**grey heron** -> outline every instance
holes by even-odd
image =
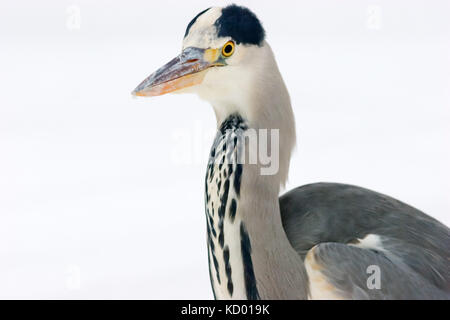
[[[201,12],[187,25],[181,54],[144,80],[132,93],[138,96],[155,96],[173,92],[181,93],[186,92],[195,93],[213,106],[217,121],[217,134],[212,147],[205,180],[205,210],[207,225],[207,247],[211,284],[215,298],[220,299],[448,299],[450,295],[450,230],[435,219],[412,207],[388,196],[356,186],[333,183],[316,183],[299,187],[278,197],[286,182],[291,154],[296,139],[294,117],[288,92],[278,68],[271,48],[265,38],[265,31],[255,14],[248,9],[237,5],[230,5],[225,7],[212,7]],[[267,146],[269,153],[277,152],[278,162],[275,174],[262,174],[263,162],[259,160],[253,162],[249,161],[249,133],[253,131],[276,130],[279,139]],[[368,279],[373,275],[377,275],[377,279]]]

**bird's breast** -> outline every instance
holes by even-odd
[[[239,213],[239,201],[240,189],[243,167],[238,158],[239,143],[238,130],[243,127],[239,119],[233,119],[223,124],[216,137],[210,154],[205,181],[205,208],[207,223],[207,235],[209,263],[211,282],[216,299],[248,299],[244,274],[245,268],[242,250],[242,238],[241,233],[242,223]]]

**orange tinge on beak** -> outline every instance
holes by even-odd
[[[189,74],[176,79],[165,82],[152,86],[140,91],[134,92],[134,95],[139,96],[158,96],[166,94],[181,89],[189,87],[200,84],[203,80],[205,73],[201,72],[197,72],[199,73]]]
[[[217,62],[219,55],[217,49],[210,49],[206,50],[193,47],[188,47],[178,56],[155,72],[143,81],[132,93],[134,96],[157,96],[200,84],[203,80],[205,76],[205,72],[201,72],[211,67],[223,65]]]

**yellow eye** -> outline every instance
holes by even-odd
[[[222,55],[225,57],[229,57],[234,53],[235,47],[235,43],[233,41],[229,41],[223,46],[222,51]]]

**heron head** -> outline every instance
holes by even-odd
[[[265,32],[256,15],[247,8],[235,5],[231,5],[224,7],[211,7],[197,14],[189,23],[185,31],[181,53],[148,77],[132,93],[137,96],[157,96],[169,93],[195,93],[201,98],[211,103],[216,115],[217,124],[220,125],[231,114],[239,114],[251,128],[277,129],[280,135],[280,161],[279,180],[274,182],[283,184],[286,180],[291,152],[295,143],[295,123],[288,92],[278,68],[272,51],[265,38]]]
[[[223,8],[215,7],[207,9],[199,13],[188,25],[185,32],[181,54],[176,57],[145,79],[132,93],[137,96],[157,96],[169,93],[196,93],[201,97],[213,103],[232,103],[233,98],[243,90],[242,83],[251,83],[253,70],[260,68],[261,49],[265,46],[265,32],[259,20],[249,9],[235,5],[231,5]]]

